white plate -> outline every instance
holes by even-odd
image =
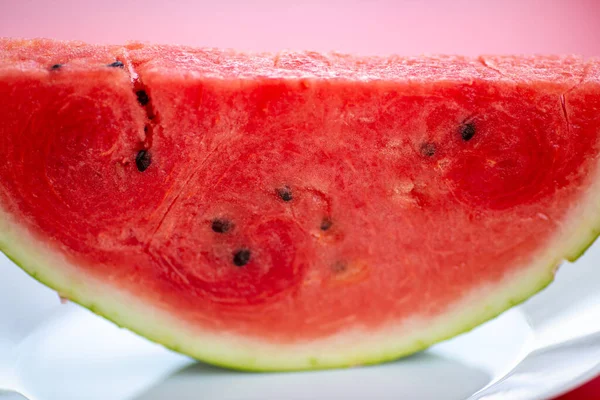
[[[546,399],[573,388],[600,372],[600,243],[596,245],[574,265],[564,265],[553,285],[538,296],[469,333],[438,345],[423,353],[384,365],[344,370],[278,374],[258,374],[233,372],[194,362],[134,335],[72,304],[60,305],[56,294],[32,280],[5,258],[0,259],[0,388],[15,389],[32,400],[247,400],[279,399],[283,400],[346,399]]]

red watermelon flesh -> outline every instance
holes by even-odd
[[[72,42],[0,39],[0,248],[29,273],[64,296],[145,337],[202,360],[235,368],[261,370],[323,368],[380,362],[409,354],[476,326],[536,293],[550,282],[561,260],[575,260],[600,232],[600,62],[573,57],[386,57],[375,58],[315,53],[243,54],[232,51],[154,45],[96,46]]]

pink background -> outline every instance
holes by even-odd
[[[117,43],[135,39],[155,42],[238,48],[244,50],[308,49],[381,54],[391,53],[416,55],[424,53],[459,53],[467,55],[485,53],[573,53],[600,56],[600,0],[509,0],[503,1],[477,0],[355,0],[305,1],[267,0],[244,1],[240,0],[185,1],[153,0],[140,1],[120,0],[72,1],[40,0],[0,0],[0,36],[25,37],[43,36],[64,39],[78,39],[92,42]]]

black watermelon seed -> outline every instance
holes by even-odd
[[[332,267],[332,271],[335,273],[341,273],[347,270],[347,265],[345,262],[337,261]]]
[[[124,64],[120,61],[116,61],[112,63],[107,65],[108,67],[119,68],[124,68]]]
[[[332,226],[332,221],[328,218],[324,218],[321,223],[320,228],[321,230],[326,231]]]
[[[147,133],[148,131],[148,126],[146,126],[148,125],[144,126],[144,132]]]
[[[55,64],[51,66],[51,70],[57,70],[61,68],[62,66],[62,64]]]
[[[137,155],[135,160],[137,168],[140,172],[143,172],[151,165],[152,161],[150,153],[146,150],[140,150]]]
[[[214,232],[219,233],[226,233],[229,231],[233,228],[233,224],[228,220],[224,219],[216,219],[212,221],[212,223],[211,227]]]
[[[136,92],[136,95],[139,103],[143,106],[147,105],[149,102],[149,98],[145,90],[140,90]]]
[[[277,193],[278,195],[283,201],[288,202],[292,200],[293,198],[292,191],[290,190],[292,189],[287,186],[283,186],[285,187],[279,188],[277,189]]]
[[[247,265],[250,260],[251,254],[250,250],[246,249],[240,249],[234,253],[233,260],[233,262],[236,266],[241,267]]]
[[[422,144],[420,150],[422,155],[429,157],[431,157],[435,155],[437,148],[435,144],[435,143],[428,142]]]
[[[461,134],[462,138],[464,141],[468,141],[473,138],[476,132],[475,124],[472,122],[468,122],[470,123],[465,123],[461,128]]]

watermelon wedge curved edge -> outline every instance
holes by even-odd
[[[116,291],[100,282],[94,282],[83,276],[78,276],[76,267],[72,266],[58,254],[20,228],[3,212],[0,219],[3,234],[0,238],[0,249],[27,273],[43,284],[56,290],[63,296],[116,324],[170,349],[217,366],[244,371],[290,371],[308,369],[325,369],[375,364],[394,360],[426,349],[432,345],[466,332],[496,317],[505,311],[523,302],[550,284],[562,259],[576,261],[599,235],[600,220],[590,219],[576,229],[578,241],[572,241],[572,246],[562,253],[550,255],[526,271],[512,277],[507,277],[502,284],[490,289],[484,288],[453,307],[454,311],[434,321],[415,321],[409,335],[393,328],[376,336],[369,333],[342,334],[340,340],[333,338],[332,342],[339,342],[339,347],[328,353],[328,345],[305,349],[301,346],[288,349],[278,346],[210,335],[203,337],[192,331],[169,315],[162,315],[130,295]],[[587,215],[598,215],[598,206],[589,208]],[[600,194],[591,200],[590,205],[600,204]]]

